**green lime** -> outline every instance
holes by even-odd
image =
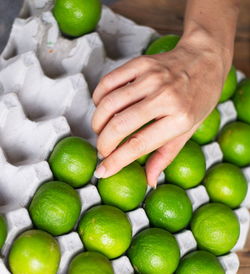
[[[250,125],[242,122],[233,122],[228,124],[222,129],[218,138],[218,142],[223,153],[224,160],[228,162],[232,163],[238,166],[242,167],[250,164]]]
[[[169,231],[173,233],[178,231],[186,227],[189,223],[191,219],[192,215],[192,205],[185,191],[181,188],[177,186],[169,184],[161,185],[151,192],[149,194],[145,202],[145,210],[148,217],[150,221],[154,226],[164,228]]]
[[[59,246],[56,240],[49,234],[43,231],[37,230],[30,230],[21,234],[14,242],[10,250],[9,257],[9,263],[10,269],[13,274],[56,274],[59,266],[60,258],[60,251]]]
[[[67,183],[75,187],[80,187],[88,183],[92,176],[96,167],[97,161],[97,153],[95,148],[85,140],[79,137],[67,137],[60,141],[55,147],[53,151],[50,156],[49,161],[50,166],[55,177],[59,180]]]
[[[42,185],[35,194],[33,198],[29,207],[29,212],[32,220],[36,227],[57,236],[67,233],[73,229],[80,215],[81,207],[81,203],[80,198],[76,190],[75,190],[69,185],[65,183],[57,181],[52,181]]]
[[[5,220],[3,216],[0,215],[0,249],[2,248],[4,244],[7,237],[7,225]]]
[[[136,160],[140,165],[145,165],[145,164],[150,156],[151,156],[151,153],[147,154],[146,154],[140,157]]]
[[[249,123],[250,123],[250,79],[245,79],[239,84],[238,88],[235,93],[233,100],[237,113],[238,119],[244,122]]]
[[[131,210],[139,206],[143,200],[145,196],[147,188],[147,180],[145,172],[143,167],[141,167],[139,163],[133,162],[111,177],[105,178],[100,179],[98,185],[98,189],[101,196],[103,203],[115,206],[125,211]]]
[[[151,43],[148,47],[145,52],[146,55],[160,54],[161,53],[170,51],[175,48],[180,39],[180,36],[176,35],[166,35],[157,39]]]
[[[204,180],[204,184],[209,195],[211,200],[214,202],[218,202],[223,203],[227,205],[232,208],[236,208],[241,204],[245,197],[247,192],[247,181],[241,169],[236,166],[229,163],[220,163],[216,165],[209,169],[206,175]]]
[[[94,31],[100,19],[101,15],[101,4],[100,0],[56,0],[54,5],[53,12],[58,24],[61,31],[65,34],[72,37],[77,37],[88,33]]]
[[[180,252],[178,244],[174,236],[167,231],[163,229],[159,228],[148,228],[135,236],[129,249],[128,254],[129,258],[137,273],[171,274],[175,271],[178,265],[180,257]]]
[[[92,208],[85,213],[82,218],[79,224],[79,233],[84,244],[87,249],[91,251],[96,251],[102,253],[110,259],[115,258],[119,256],[125,252],[129,246],[132,238],[132,228],[129,220],[125,213],[119,209],[115,207],[107,205],[100,205]]]
[[[176,272],[176,274],[225,274],[225,272],[223,268],[218,259],[214,255],[209,252],[205,251],[194,251],[185,256],[181,259],[180,263]]]
[[[195,132],[192,137],[192,141],[193,140],[199,144],[202,145],[206,144],[213,141],[217,135],[219,131],[220,123],[220,114],[217,108],[215,108],[207,117]]]
[[[204,177],[206,171],[206,167],[205,158],[200,146],[196,142],[189,140],[173,161],[164,171],[165,175],[165,179],[169,182],[180,186],[185,189],[191,188],[198,185]]]
[[[223,204],[217,203],[210,203],[205,205],[204,205],[195,211],[191,223],[191,229],[198,244],[198,248],[209,251],[216,255],[222,255],[230,251],[235,245],[239,237],[240,229],[239,221],[233,211],[227,206]]]
[[[68,274],[114,274],[114,272],[111,264],[109,260],[103,255],[99,253],[95,252],[83,252],[74,257],[69,266]]]
[[[236,70],[234,66],[232,66],[228,74],[222,90],[221,96],[219,100],[219,103],[221,103],[231,98],[233,95],[236,89],[237,85],[237,77]]]

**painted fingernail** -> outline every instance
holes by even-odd
[[[103,178],[104,175],[106,171],[106,169],[102,164],[100,165],[96,168],[96,169],[94,173],[94,176],[98,179]]]
[[[104,157],[100,154],[102,153],[98,152],[97,156],[99,160],[102,160]]]

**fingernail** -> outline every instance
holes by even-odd
[[[99,165],[96,169],[94,173],[94,176],[98,179],[102,178],[104,175],[106,171],[105,167],[101,164],[102,165]]]
[[[97,156],[99,160],[102,160],[104,157],[100,154],[102,153],[98,152]]]

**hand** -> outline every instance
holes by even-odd
[[[97,107],[93,117],[92,124],[93,130],[98,134],[97,147],[99,153],[104,159],[95,172],[97,177],[109,177],[144,154],[155,151],[146,163],[146,172],[149,185],[155,186],[160,172],[167,167],[206,117],[212,111],[219,99],[223,84],[230,66],[222,57],[223,49],[211,41],[199,42],[199,39],[181,40],[173,51],[156,55],[138,57],[103,77],[93,94],[93,100]],[[119,145],[123,139],[150,121],[154,122],[134,134],[123,144]]]

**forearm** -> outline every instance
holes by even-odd
[[[182,42],[185,43],[185,42],[198,44],[202,47],[210,49],[213,47],[221,54],[225,66],[225,70],[229,70],[232,60],[234,48],[234,43],[237,21],[239,10],[239,0],[187,0],[187,5],[186,9]]]

